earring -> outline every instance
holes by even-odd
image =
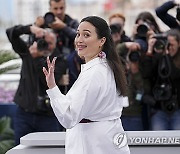
[[[106,58],[106,53],[102,51],[98,54],[98,57],[102,58]]]

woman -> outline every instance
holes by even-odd
[[[123,130],[121,122],[119,117],[121,116],[123,96],[126,96],[126,81],[122,66],[116,53],[113,46],[110,30],[106,22],[102,18],[94,16],[83,18],[77,30],[77,35],[75,39],[75,43],[79,56],[85,59],[86,64],[82,65],[80,75],[72,87],[66,95],[62,94],[57,87],[54,80],[54,68],[55,60],[54,58],[51,64],[48,58],[47,60],[48,64],[48,72],[44,67],[43,69],[49,89],[47,92],[51,100],[51,104],[56,116],[62,125],[67,128],[66,137],[66,154],[72,154],[76,153],[81,154],[130,154],[126,137]]]

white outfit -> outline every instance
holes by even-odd
[[[72,87],[66,95],[63,95],[60,91],[57,86],[51,89],[47,90],[47,92],[50,98],[52,107],[56,116],[61,124],[67,129],[66,134],[66,142],[65,146],[66,150],[66,154],[130,154],[129,149],[127,144],[124,144],[121,148],[116,144],[114,142],[114,136],[119,133],[124,133],[121,122],[120,118],[123,104],[122,101],[123,97],[122,97],[117,93],[115,81],[113,73],[107,63],[106,59],[101,59],[98,57],[81,66],[81,72],[78,78]],[[86,123],[79,123],[83,118],[88,119],[96,122]]]

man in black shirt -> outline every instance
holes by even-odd
[[[48,25],[50,28],[54,30],[57,36],[57,46],[60,51],[64,54],[67,55],[71,52],[74,51],[74,39],[76,35],[76,31],[79,24],[76,20],[72,18],[68,15],[65,13],[66,7],[66,1],[64,0],[49,0],[49,2],[50,12],[54,14],[55,18],[55,21]],[[35,24],[40,27],[43,26],[45,22],[43,17],[38,17]]]
[[[22,63],[21,76],[18,89],[15,96],[14,101],[17,105],[17,111],[14,123],[15,134],[16,144],[19,144],[19,138],[29,133],[43,131],[60,131],[60,125],[55,116],[49,103],[49,100],[46,94],[46,90],[48,89],[42,69],[43,67],[47,67],[46,56],[49,55],[51,60],[55,56],[57,57],[55,75],[57,85],[66,71],[67,66],[66,62],[56,47],[56,38],[55,34],[45,29],[30,25],[24,26],[18,25],[13,27],[6,30],[8,38],[11,43],[14,50],[22,59]],[[24,41],[21,37],[24,34],[34,35],[36,39],[42,38],[48,43],[48,48],[44,51],[37,51],[37,43],[35,40],[33,44],[29,49],[28,43]]]

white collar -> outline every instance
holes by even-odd
[[[107,62],[106,58],[103,58],[97,57],[93,59],[86,63],[87,64],[82,64],[81,67],[81,72],[84,71],[85,71],[98,64],[107,63]]]

